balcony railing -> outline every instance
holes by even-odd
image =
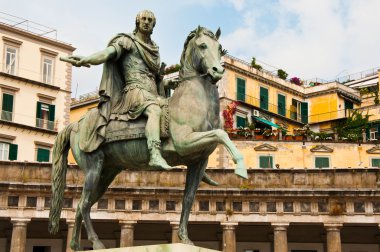
[[[36,127],[45,129],[54,130],[55,122],[53,121],[46,120],[44,119],[36,118]]]
[[[264,110],[287,118],[293,120],[300,122],[305,123],[306,120],[302,120],[302,115],[293,110],[288,110],[285,108],[280,108],[278,105],[272,104],[268,102],[264,102],[257,98],[252,96],[241,94],[237,94],[237,101],[240,101],[251,105],[260,108]]]
[[[1,120],[9,121],[13,121],[13,113],[8,111],[2,110],[1,111]]]

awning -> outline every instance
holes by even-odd
[[[270,121],[260,118],[261,117],[252,116],[252,119],[263,123],[270,126],[277,128],[281,128],[282,127],[278,125],[274,123],[273,123]]]

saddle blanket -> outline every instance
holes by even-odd
[[[145,133],[145,128],[147,119],[143,116],[135,120],[127,121],[117,120],[117,115],[111,115],[111,120],[106,127],[106,138],[105,142],[107,143],[124,140],[129,140],[133,139],[146,138]],[[160,127],[160,135],[161,139],[169,137],[169,117],[168,106],[161,106]]]

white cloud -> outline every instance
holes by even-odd
[[[241,11],[241,15],[248,16],[251,20],[245,22],[243,26],[224,37],[224,47],[228,48],[231,54],[248,60],[253,56],[272,65],[282,68],[293,76],[299,76],[306,79],[316,77],[327,79],[332,79],[346,68],[350,72],[365,70],[379,65],[379,52],[377,48],[380,43],[380,33],[376,32],[380,24],[377,13],[380,8],[380,1],[338,1],[322,0],[318,1],[296,0],[280,0],[274,8],[257,10],[257,6]],[[251,14],[256,11],[267,11],[267,15],[275,15],[265,20],[274,24],[271,30],[264,33],[259,32],[264,24],[262,23],[263,13],[259,15]]]

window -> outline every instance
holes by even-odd
[[[132,210],[141,210],[142,208],[142,201],[140,200],[132,200]]]
[[[284,95],[280,94],[278,94],[278,114],[284,116],[286,116],[286,100]]]
[[[371,166],[374,167],[379,167],[380,169],[380,158],[372,158],[371,161]]]
[[[240,78],[237,78],[237,99],[238,101],[242,101],[245,102],[245,80]]]
[[[302,213],[306,213],[311,212],[311,203],[309,202],[300,202],[300,209]]]
[[[174,201],[166,201],[166,210],[169,211],[175,211],[176,206],[176,202]]]
[[[37,102],[36,122],[36,127],[43,128],[51,130],[54,130],[55,110],[55,105],[43,103],[41,102]]]
[[[36,207],[37,203],[37,197],[29,197],[28,195],[26,205],[28,207]]]
[[[369,140],[377,140],[378,138],[378,128],[370,128],[370,131]]]
[[[37,147],[37,156],[36,160],[39,162],[49,162],[50,160],[50,148],[46,147]]]
[[[207,200],[202,200],[204,201],[199,201],[199,211],[209,211],[209,201]]]
[[[240,201],[236,201],[238,202],[232,202],[232,205],[233,211],[238,212],[242,212],[242,202]]]
[[[273,168],[273,156],[259,156],[259,168]]]
[[[277,210],[276,206],[276,202],[267,202],[267,212],[276,212]]]
[[[240,116],[236,116],[236,125],[237,129],[239,127],[244,127],[242,128],[246,127],[246,120],[247,122],[246,118]]]
[[[149,210],[152,211],[158,211],[159,209],[159,200],[149,200]]]
[[[376,213],[380,213],[380,201],[378,202],[372,202],[373,206],[373,212]]]
[[[5,160],[3,161],[12,160],[17,160],[18,146],[19,145],[9,143],[7,142],[0,142],[0,160]]]
[[[13,98],[14,98],[13,94],[6,93],[2,93],[2,101],[1,116],[1,120],[12,121],[13,103],[14,105]]]
[[[17,196],[8,196],[8,206],[11,207],[18,207],[19,199],[19,197]]]
[[[249,202],[249,211],[252,212],[259,212],[259,202]]]
[[[108,209],[108,199],[99,199],[98,202],[97,209]]]
[[[53,58],[49,57],[43,56],[42,65],[42,82],[48,84],[52,84],[53,70]]]
[[[315,168],[330,168],[330,158],[328,157],[315,157]]]
[[[327,203],[328,204],[326,200],[322,201],[318,201],[318,212],[324,213],[328,212],[328,207]]]
[[[125,200],[115,200],[115,209],[118,210],[124,210],[125,208]]]
[[[4,71],[9,74],[15,75],[17,74],[16,70],[17,62],[17,58],[18,48],[10,46],[6,46],[5,51],[5,69]]]
[[[294,211],[293,206],[293,202],[284,202],[283,205],[283,211],[286,212],[292,212]]]
[[[216,204],[216,211],[219,212],[224,212],[225,210],[225,202],[223,201],[217,201]]]
[[[50,208],[51,204],[51,198],[49,197],[45,197],[44,200],[44,208]]]
[[[356,201],[358,202],[354,202],[354,212],[357,213],[365,213],[365,203],[360,201]]]
[[[301,120],[301,102],[298,101],[294,99],[292,99],[291,112],[291,119],[299,121]]]
[[[268,104],[269,100],[268,93],[268,89],[263,87],[260,87],[260,108],[265,109],[263,110],[268,110]]]
[[[73,198],[64,198],[63,204],[63,208],[72,208],[73,206]]]

